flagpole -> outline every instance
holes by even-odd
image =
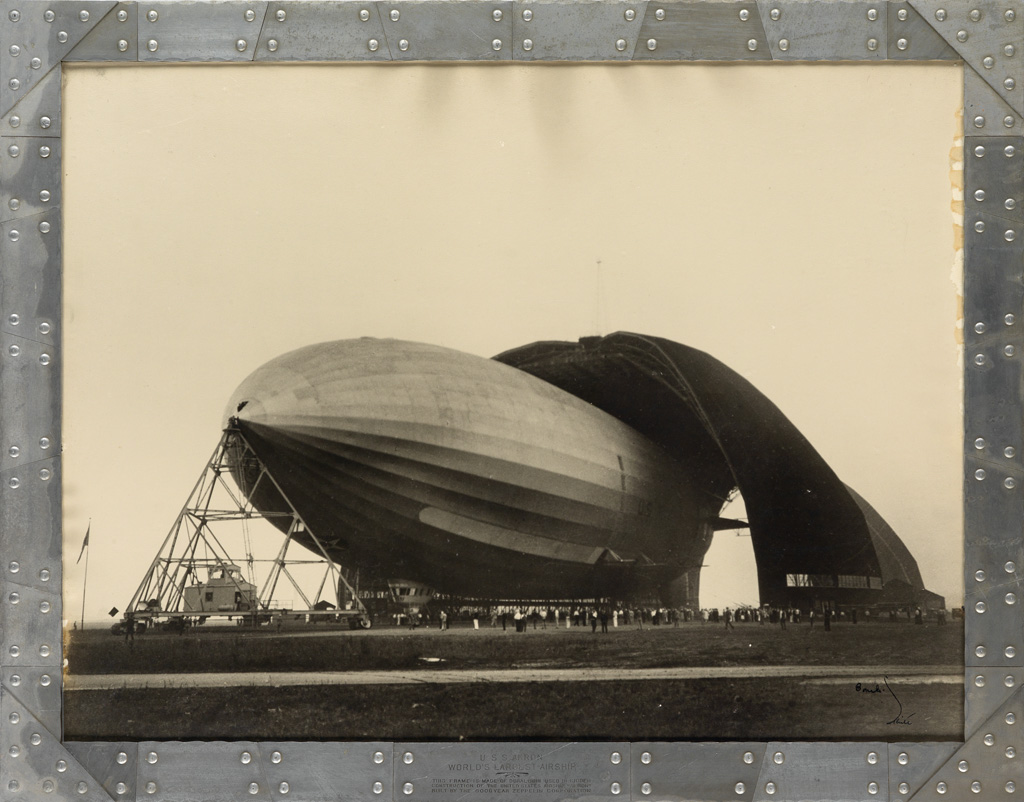
[[[83,584],[82,612],[81,623],[81,628],[84,632],[85,614],[85,608],[87,584],[88,568],[89,563],[88,542],[85,545],[86,550],[85,557],[86,562],[85,567],[85,572]],[[91,518],[87,530],[87,541],[88,539],[88,534],[91,529]]]

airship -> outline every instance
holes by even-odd
[[[915,560],[882,516],[840,480],[779,408],[737,373],[703,351],[660,338],[625,332],[573,342],[536,342],[489,359],[434,345],[386,339],[362,338],[315,344],[281,355],[249,374],[228,401],[222,424],[242,437],[275,482],[252,483],[244,463],[230,467],[236,482],[254,506],[270,517],[290,507],[306,525],[293,537],[312,549],[311,531],[333,561],[381,579],[397,578],[457,597],[489,600],[656,599],[675,607],[699,607],[699,571],[715,530],[750,526],[762,603],[782,605],[881,601],[898,589],[907,599],[926,593]],[[723,519],[723,508],[737,490],[744,497],[749,523]]]

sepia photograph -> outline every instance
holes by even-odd
[[[64,738],[76,740],[217,739],[344,740],[959,740],[963,738],[962,79],[955,65],[753,65],[507,65],[67,67],[64,102]]]

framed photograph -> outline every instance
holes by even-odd
[[[1021,176],[1020,10],[1010,6],[851,2],[259,2],[21,2],[0,19],[2,577],[2,798],[323,799],[431,798],[844,799],[1004,796],[1016,793],[1021,646]]]

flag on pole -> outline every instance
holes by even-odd
[[[89,543],[89,538],[91,527],[91,521],[87,528],[87,529],[78,560],[76,562],[77,565],[80,562],[85,550]]]

